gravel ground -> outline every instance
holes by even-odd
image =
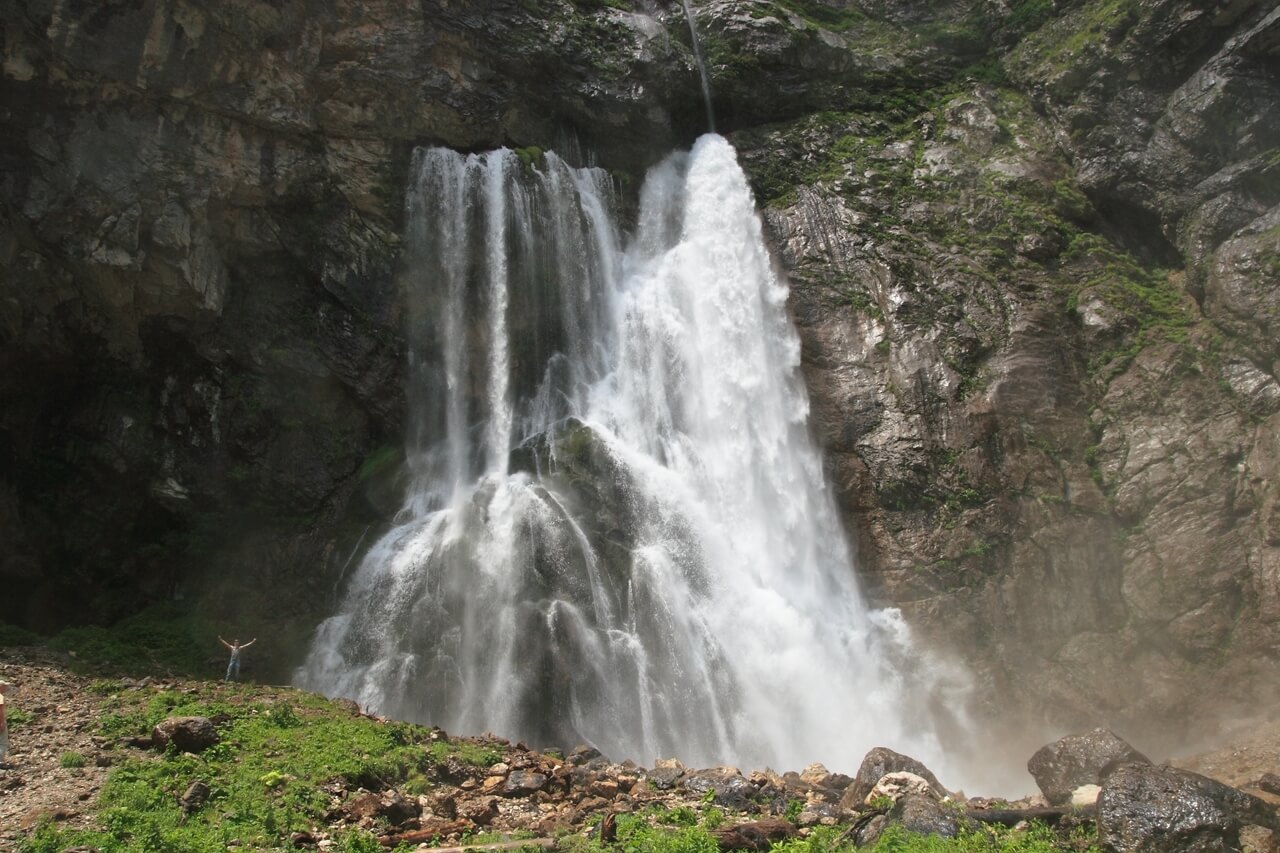
[[[87,691],[90,680],[67,672],[48,657],[25,650],[0,650],[0,678],[15,686],[6,696],[8,712],[21,711],[31,719],[10,726],[9,753],[0,770],[0,850],[13,850],[25,832],[46,817],[87,827],[93,799],[109,773],[108,756],[92,738],[100,711],[101,697]],[[85,762],[83,767],[62,767],[72,760],[71,753],[79,754]]]

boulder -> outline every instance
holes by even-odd
[[[1097,803],[1099,839],[1105,848],[1120,853],[1204,853],[1239,850],[1241,831],[1248,826],[1258,826],[1280,832],[1280,821],[1274,808],[1257,798],[1196,773],[1167,766],[1131,763],[1117,768],[1104,782]]]
[[[457,801],[455,807],[455,816],[460,819],[469,820],[477,826],[488,826],[499,814],[498,798],[493,796],[483,796],[474,798]]]
[[[575,765],[582,765],[594,759],[603,757],[601,752],[597,749],[591,746],[583,744],[572,749],[566,759],[567,763]]]
[[[401,825],[420,816],[421,808],[417,801],[405,797],[398,792],[393,790],[383,794],[378,812],[381,816],[385,817],[390,825],[395,826]]]
[[[199,716],[170,717],[155,725],[152,731],[152,743],[159,749],[166,749],[171,742],[181,752],[198,753],[218,743],[219,737],[210,718]]]
[[[510,797],[517,797],[528,796],[541,789],[546,785],[548,778],[545,774],[526,770],[515,770],[508,776],[502,790],[504,795]]]
[[[1027,765],[1028,770],[1051,805],[1063,805],[1071,800],[1073,792],[1082,785],[1101,784],[1108,773],[1122,764],[1133,763],[1150,764],[1149,759],[1118,736],[1104,729],[1096,729],[1085,734],[1069,735],[1043,747],[1032,756]]]
[[[200,780],[193,781],[179,798],[179,805],[185,817],[196,811],[208,800],[211,790],[208,784]]]
[[[1102,788],[1094,784],[1087,784],[1080,786],[1073,791],[1070,800],[1070,805],[1076,808],[1080,808],[1095,804]]]
[[[914,774],[926,780],[939,799],[948,793],[930,770],[917,760],[884,747],[875,747],[865,756],[853,781],[846,789],[840,801],[840,807],[849,810],[857,810],[862,808],[868,795],[879,781],[888,774],[903,771]]]
[[[685,773],[684,767],[677,762],[664,764],[660,761],[654,768],[646,773],[645,777],[653,787],[659,790],[671,790]]]
[[[890,822],[901,824],[908,831],[925,835],[935,834],[945,838],[955,837],[959,830],[959,820],[957,814],[940,803],[936,796],[911,793],[905,793],[895,804],[889,814]]]
[[[757,807],[753,797],[757,792],[754,786],[734,768],[720,767],[687,773],[681,783],[686,790],[701,796],[711,793],[713,802],[717,805],[738,811],[752,811]]]
[[[1280,795],[1280,776],[1275,773],[1268,772],[1263,774],[1254,784],[1258,789],[1270,794],[1276,795]]]
[[[904,771],[886,774],[878,781],[864,801],[868,806],[879,798],[886,797],[896,803],[905,796],[912,795],[928,797],[936,800],[940,797],[928,781],[919,775]]]

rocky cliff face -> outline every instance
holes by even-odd
[[[921,631],[966,659],[980,676],[989,709],[1033,710],[1056,724],[1182,723],[1190,687],[1246,709],[1280,680],[1280,373],[1279,12],[1258,1],[1123,0],[914,3],[716,0],[695,4],[719,116],[748,166],[792,287],[816,424],[872,596],[904,608]],[[29,2],[5,9],[0,251],[7,272],[0,309],[0,562],[1,618],[41,626],[118,616],[144,603],[187,594],[212,618],[274,624],[285,652],[324,611],[351,555],[393,511],[404,403],[398,237],[411,146],[578,148],[625,178],[701,129],[697,75],[680,6],[529,0],[470,3],[336,0]]]

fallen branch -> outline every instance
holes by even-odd
[[[967,818],[986,823],[993,823],[1011,827],[1025,821],[1038,821],[1050,825],[1055,825],[1065,817],[1074,816],[1093,819],[1096,813],[1095,805],[1078,807],[1044,807],[1021,809],[969,809],[964,813]]]

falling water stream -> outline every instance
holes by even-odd
[[[304,686],[352,698],[386,715],[436,724],[458,734],[492,731],[540,746],[594,745],[615,760],[677,756],[688,763],[797,768],[817,759],[849,771],[871,745],[889,745],[947,769],[927,706],[964,686],[915,652],[897,611],[867,609],[807,425],[808,401],[799,372],[799,343],[785,310],[786,286],[773,269],[749,188],[729,143],[709,134],[652,169],[641,190],[635,226],[623,234],[613,182],[601,169],[572,169],[554,154],[529,167],[507,149],[469,156],[438,148],[417,151],[408,202],[407,265],[411,304],[409,495],[393,529],[372,546],[351,581],[341,610],[322,624],[296,680]]]
[[[695,60],[697,64],[709,131],[714,133],[716,129],[709,78],[705,57],[692,12],[689,0],[682,0],[683,8],[689,28],[692,48]]]

